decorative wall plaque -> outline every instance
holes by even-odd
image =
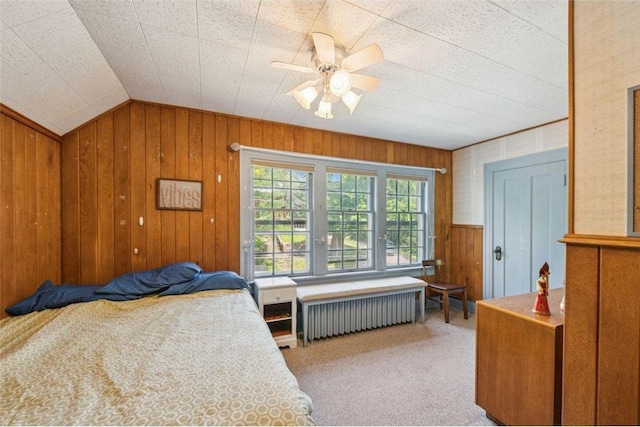
[[[202,181],[175,180],[169,179],[157,179],[156,184],[157,191],[156,198],[156,209],[187,210],[202,210]]]

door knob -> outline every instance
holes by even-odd
[[[496,246],[494,250],[493,251],[495,255],[495,259],[498,261],[502,260],[501,259],[502,253],[502,249],[500,246]]]

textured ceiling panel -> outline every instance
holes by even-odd
[[[130,97],[134,99],[152,101],[163,103],[167,102],[159,80],[157,71],[147,46],[140,24],[129,20],[117,18],[87,11],[83,9],[78,9],[77,13],[85,26],[89,29],[93,39],[116,75],[122,83]]]
[[[134,0],[133,4],[140,22],[143,24],[190,36],[197,37],[198,33],[196,0],[165,1],[151,0]]]
[[[363,33],[367,31],[378,16],[374,13],[370,12],[346,2],[326,2],[312,28],[312,32],[320,32],[332,35],[335,40],[339,40],[340,45],[349,50],[357,43]]]
[[[125,100],[135,99],[386,139],[453,149],[567,117],[567,0],[115,0],[1,0],[0,7],[1,50],[1,102],[61,135]],[[357,72],[380,79],[380,86],[373,92],[353,90],[363,97],[352,115],[340,101],[332,105],[334,120],[315,117],[318,99],[305,111],[287,91],[317,76],[271,67],[272,60],[309,67],[313,48],[312,31],[330,34],[338,45],[344,46],[348,55],[376,42],[382,49],[385,60]]]

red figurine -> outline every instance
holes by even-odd
[[[548,264],[545,262],[539,271],[539,277],[536,282],[537,288],[537,294],[533,309],[532,310],[533,313],[548,316],[550,315],[550,312],[547,298],[548,292],[548,277],[550,273]]]

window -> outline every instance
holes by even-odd
[[[242,149],[240,164],[241,193],[240,197],[241,255],[241,272],[249,281],[256,277],[279,276],[291,276],[308,283],[319,277],[346,275],[372,276],[387,270],[397,270],[409,275],[418,272],[422,261],[433,250],[429,230],[433,229],[433,170],[421,168],[362,162],[351,162],[347,160],[289,153],[280,154],[274,151],[248,147]]]
[[[327,245],[327,268],[328,272],[343,271],[356,271],[372,269],[374,264],[373,253],[373,200],[372,195],[374,180],[373,176],[364,176],[359,174],[343,173],[338,170],[334,171],[330,169],[326,173],[327,225],[328,232]]]
[[[254,215],[253,225],[254,233],[254,270],[256,276],[295,275],[310,273],[310,236],[308,228],[310,221],[310,192],[311,174],[306,171],[257,164],[252,167],[252,182],[253,192],[252,203]]]
[[[424,181],[415,179],[391,176],[386,181],[386,226],[387,234],[386,263],[388,267],[395,267],[419,263],[425,258],[426,222],[426,186]]]

